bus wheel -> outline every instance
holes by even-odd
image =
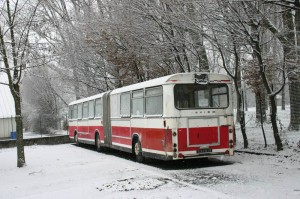
[[[95,146],[97,151],[100,152],[101,150],[101,146],[100,137],[98,133],[97,132],[95,139]]]
[[[144,157],[142,155],[142,148],[141,144],[139,140],[136,140],[133,146],[134,146],[133,153],[134,151],[134,156],[137,162],[141,162],[140,163],[144,161]]]
[[[74,140],[76,145],[79,146],[78,133],[75,133]]]

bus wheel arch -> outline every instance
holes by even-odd
[[[101,150],[101,147],[100,134],[97,130],[95,133],[95,147],[98,152],[102,151]]]
[[[132,153],[136,161],[141,163],[142,161],[143,163],[144,159],[142,151],[142,147],[141,142],[138,135],[137,134],[133,136],[132,141]]]

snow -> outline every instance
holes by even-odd
[[[279,105],[278,110],[278,117],[277,121],[281,139],[284,146],[284,150],[277,153],[272,129],[271,124],[269,120],[264,124],[264,126],[268,147],[264,149],[264,145],[263,134],[261,128],[255,121],[255,108],[250,108],[246,113],[246,131],[249,143],[249,149],[244,151],[254,151],[262,153],[270,154],[274,154],[282,156],[291,156],[296,157],[300,162],[300,156],[299,152],[300,152],[298,145],[300,141],[300,131],[289,131],[288,128],[290,117],[290,107],[286,105],[286,110],[281,110],[281,107]],[[243,149],[243,141],[242,136],[239,130],[239,125],[236,125],[237,135],[237,140],[238,140],[237,144],[236,149]]]
[[[51,133],[42,133],[29,131],[25,131],[23,134],[23,138],[26,139],[36,138],[47,137],[59,136],[64,135],[68,135],[68,132],[65,130],[52,130]]]
[[[183,182],[179,183],[159,169],[136,163],[130,160],[103,153],[97,153],[96,151],[78,147],[70,144],[65,145],[47,146],[36,146],[26,147],[25,151],[27,162],[27,166],[23,168],[16,168],[16,149],[4,149],[0,150],[0,159],[6,161],[1,161],[0,174],[1,183],[0,190],[0,198],[81,198],[85,197],[90,198],[94,198],[98,197],[105,198],[176,198],[174,197],[191,198],[207,197],[214,198],[226,198],[226,195],[200,186],[194,186]]]
[[[87,146],[79,147],[72,144],[45,146],[33,146],[25,147],[26,167],[16,168],[16,148],[0,149],[0,198],[100,198],[223,198],[231,198],[262,199],[267,198],[278,199],[287,198],[296,199],[300,198],[300,150],[297,146],[297,142],[300,141],[300,132],[293,132],[287,131],[289,110],[283,111],[279,110],[279,119],[282,124],[282,131],[281,136],[284,143],[284,151],[277,153],[274,143],[270,124],[265,125],[268,144],[267,150],[263,146],[261,128],[251,119],[254,113],[254,109],[250,109],[247,113],[247,134],[249,138],[250,149],[246,150],[242,148],[241,134],[237,127],[237,150],[265,153],[270,155],[259,155],[244,153],[236,153],[233,157],[212,158],[206,161],[193,160],[185,161],[168,162],[149,160],[144,164],[137,163],[131,160],[128,154],[112,150],[99,153]]]

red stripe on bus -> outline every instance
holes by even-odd
[[[112,136],[118,136],[127,137],[131,138],[130,127],[113,126],[112,126],[111,128],[112,134]]]
[[[112,126],[112,142],[121,144],[126,145],[130,148],[132,144],[132,138],[133,134],[137,134],[140,138],[142,146],[142,148],[147,149],[170,152],[173,150],[172,136],[173,132],[169,129],[165,129],[143,128]],[[204,144],[210,144],[214,142],[218,142],[218,136],[217,131],[218,127],[203,127],[199,128],[189,128],[189,136],[187,132],[187,128],[178,128],[178,151],[194,151],[200,148],[198,145]],[[214,146],[210,146],[210,148],[214,149],[229,148],[229,141],[228,126],[220,126],[220,145]],[[89,128],[89,133],[85,135],[78,134],[81,138],[94,139],[96,129],[99,131],[101,140],[104,140],[103,127],[101,126],[94,126]],[[69,129],[70,137],[74,136],[74,131],[78,131],[76,126],[70,126]],[[86,127],[79,126],[78,129],[86,130]],[[188,146],[190,145],[196,145],[198,146]]]

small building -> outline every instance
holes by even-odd
[[[11,94],[10,90],[8,86],[3,84],[0,84],[0,139],[3,138],[7,138],[11,137],[11,132],[15,132],[16,131],[15,112],[14,100]],[[7,82],[6,74],[2,73],[0,73],[0,83],[4,83]]]

